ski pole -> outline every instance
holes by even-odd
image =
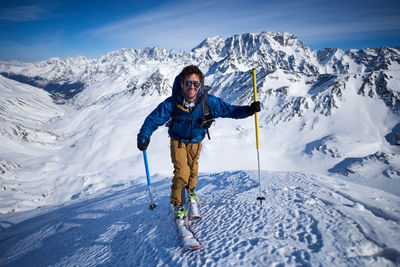
[[[262,205],[262,201],[266,198],[262,196],[261,187],[261,182],[260,161],[260,157],[259,152],[260,148],[259,141],[259,129],[258,116],[258,112],[255,112],[255,119],[256,139],[257,156],[258,162],[258,169],[259,189],[259,195],[256,199],[260,201],[260,205]],[[257,95],[256,76],[256,71],[253,67],[252,71],[253,81],[254,101],[255,103],[257,100]]]
[[[156,208],[156,204],[154,203],[151,188],[151,184],[149,170],[147,156],[147,154],[146,150],[143,150],[143,154],[145,166],[146,173],[148,186],[149,190],[149,192],[151,203],[149,207],[150,210],[154,210]]]

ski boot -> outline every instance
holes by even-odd
[[[201,218],[198,207],[197,194],[195,190],[195,188],[194,188],[190,190],[188,189],[189,210],[189,218],[192,219],[199,219]]]
[[[173,204],[173,209],[174,215],[176,219],[183,219],[185,216],[185,209],[183,205],[181,205]]]

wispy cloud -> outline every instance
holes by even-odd
[[[370,0],[362,3],[352,4],[347,1],[325,2],[322,6],[321,1],[312,0],[296,1],[224,1],[215,2],[211,1],[205,1],[194,4],[178,4],[155,7],[152,11],[111,23],[85,33],[94,38],[103,38],[121,43],[126,46],[133,45],[137,47],[157,45],[167,48],[184,49],[191,49],[203,39],[210,36],[220,35],[226,37],[236,33],[263,31],[288,31],[293,33],[301,39],[303,37],[313,41],[318,39],[325,38],[332,40],[336,38],[347,38],[349,34],[381,31],[400,30],[399,15],[398,10],[394,10],[390,5],[379,5]]]
[[[3,20],[15,22],[25,22],[41,20],[47,19],[48,17],[52,15],[46,7],[42,4],[33,4],[29,5],[19,6],[5,8],[0,10],[0,20]]]
[[[231,29],[231,32],[235,32],[238,25],[238,21],[243,17],[250,16],[251,14],[245,14],[243,8],[241,14],[234,14],[233,8],[227,8],[229,1],[220,1],[216,3],[206,1],[193,4],[174,4],[172,8],[168,5],[155,8],[151,11],[127,18],[123,20],[117,21],[86,32],[83,34],[95,38],[101,38],[119,40],[122,42],[129,42],[146,44],[147,43],[170,44],[177,49],[182,48],[191,48],[200,41],[206,37],[216,35],[225,35],[227,29]],[[252,11],[248,9],[248,13]]]
[[[24,0],[24,5],[19,1],[0,2],[0,21],[3,26],[0,30],[2,41],[0,55],[4,58],[9,58],[14,44],[7,48],[5,43],[20,44],[18,53],[22,54],[26,51],[36,51],[44,57],[49,55],[48,51],[59,51],[58,56],[82,54],[93,57],[121,48],[137,48],[159,46],[163,48],[189,51],[206,38],[218,35],[227,38],[235,34],[248,33],[258,33],[264,31],[283,31],[293,33],[308,46],[318,49],[326,46],[331,47],[361,48],[379,42],[383,45],[397,44],[400,34],[400,5],[397,0],[338,0],[334,1],[326,0],[267,0],[201,0],[168,0],[152,2],[144,8],[135,1],[125,0],[123,9],[105,1],[99,1],[98,5],[83,1],[79,9],[76,1]],[[104,12],[108,7],[115,12]]]
[[[172,47],[177,49],[184,48],[189,48],[193,45],[194,41],[197,42],[202,38],[204,33],[209,33],[210,19],[213,15],[215,7],[210,3],[204,3],[198,2],[195,6],[179,4],[171,8],[170,4],[158,7],[149,12],[114,22],[86,32],[83,34],[95,38],[103,38],[124,43],[142,44],[146,46],[155,45],[164,45],[165,48]],[[214,19],[213,20],[217,28],[218,20]]]

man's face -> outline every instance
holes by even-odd
[[[195,84],[196,82],[196,85],[201,85],[199,76],[196,74],[192,74],[188,76],[181,82],[181,85],[183,89],[183,93],[185,98],[187,102],[191,103],[195,101],[197,97],[200,87],[201,86],[196,87]]]

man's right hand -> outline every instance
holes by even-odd
[[[149,143],[149,139],[148,138],[143,136],[139,136],[137,140],[137,146],[139,150],[143,151],[147,149]]]

